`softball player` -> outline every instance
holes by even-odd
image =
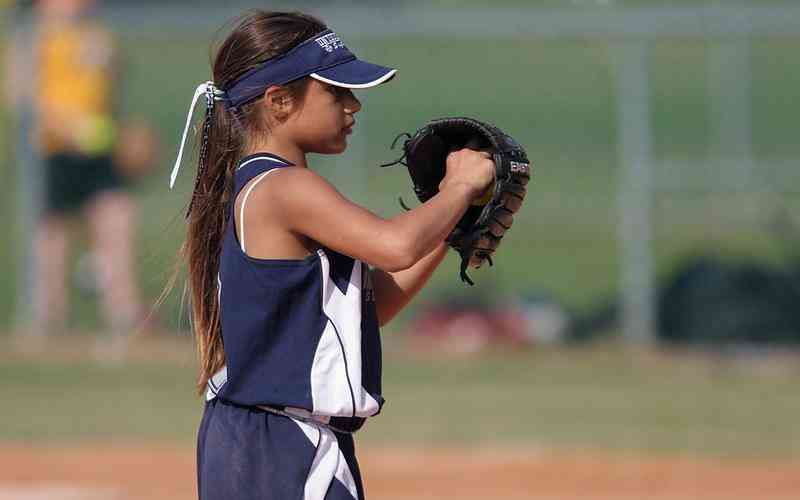
[[[444,240],[474,198],[491,183],[494,169],[486,154],[467,150],[451,153],[440,194],[414,210],[386,220],[343,198],[329,183],[308,168],[306,153],[338,154],[344,152],[361,105],[350,89],[372,87],[392,79],[397,70],[360,61],[321,21],[304,14],[257,12],[246,15],[221,45],[213,62],[213,81],[198,86],[184,131],[184,142],[195,103],[205,95],[206,116],[194,193],[189,205],[187,236],[182,253],[188,264],[193,323],[201,362],[199,385],[207,400],[198,435],[198,487],[200,499],[364,499],[352,434],[382,408],[380,329],[421,289],[446,253]],[[171,179],[172,186],[180,164],[183,143]]]

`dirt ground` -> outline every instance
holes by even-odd
[[[775,460],[705,459],[685,457],[650,457],[602,452],[570,453],[565,452],[453,448],[387,448],[374,446],[360,450],[360,459],[369,500],[431,499],[524,499],[571,500],[575,499],[740,500],[787,500],[800,498],[800,463]],[[60,446],[0,445],[0,500],[187,500],[195,498],[194,450],[190,447],[140,444],[116,444],[105,446],[97,444]]]

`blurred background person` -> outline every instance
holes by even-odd
[[[120,149],[130,156],[130,148],[117,148],[121,134],[114,107],[117,82],[119,78],[119,59],[113,33],[91,14],[96,3],[91,0],[39,0],[33,6],[36,19],[33,42],[34,74],[33,82],[17,82],[32,89],[34,124],[32,141],[42,160],[43,176],[43,201],[36,225],[33,245],[34,259],[31,338],[39,339],[65,331],[67,323],[67,273],[70,238],[78,218],[87,223],[89,239],[88,270],[102,301],[102,306],[111,334],[112,346],[121,347],[142,316],[143,307],[135,280],[133,247],[136,207],[132,197],[126,190],[128,178],[115,161],[115,150]]]

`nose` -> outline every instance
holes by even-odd
[[[362,107],[361,102],[358,100],[350,89],[347,89],[345,96],[345,111],[350,114],[354,114],[360,111]]]

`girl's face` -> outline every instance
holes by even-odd
[[[310,78],[305,95],[295,105],[295,111],[290,116],[285,124],[293,140],[303,151],[324,154],[335,154],[344,152],[347,146],[347,136],[351,133],[355,123],[354,115],[361,109],[361,103],[353,94],[350,89],[334,86]]]

